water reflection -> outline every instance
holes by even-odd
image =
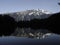
[[[17,26],[16,30],[11,36],[23,37],[34,38],[39,39],[47,37],[50,35],[52,35],[52,33],[46,29],[36,29],[36,30],[29,28],[18,28]]]

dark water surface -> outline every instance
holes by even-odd
[[[4,36],[0,37],[0,45],[60,45],[60,35],[59,35],[52,33],[45,29],[46,30],[42,29],[38,29],[36,30],[29,28],[17,28],[15,32],[10,36]],[[30,35],[28,34],[33,34],[35,36]],[[36,34],[39,34],[37,37]],[[51,33],[50,35],[48,34]],[[39,33],[40,31],[40,35]],[[41,33],[42,33],[42,34],[41,35]]]
[[[46,29],[37,29],[25,28],[19,28],[17,27],[14,33],[11,34],[11,36],[23,37],[34,38],[39,39],[47,37],[50,35],[51,35],[55,34],[50,31]]]
[[[42,39],[33,39],[25,37],[16,37],[12,36],[8,37],[0,37],[0,45],[60,45],[60,36],[58,35],[53,35],[46,38]]]

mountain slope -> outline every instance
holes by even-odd
[[[14,13],[10,13],[10,17],[11,15],[14,19],[15,17],[16,22],[17,21],[23,20],[21,21],[26,20],[24,21],[28,20],[28,21],[35,18],[40,19],[48,18],[52,13],[45,10],[38,10],[40,9],[36,10],[32,9],[34,10],[29,10],[18,12]]]

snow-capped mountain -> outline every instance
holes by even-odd
[[[34,14],[37,15],[47,14],[51,14],[52,13],[45,10],[41,10],[37,9],[38,10],[34,10],[28,14],[30,15]]]
[[[18,21],[23,20],[21,21],[26,20],[30,20],[35,18],[40,19],[48,18],[52,13],[45,10],[36,9],[38,10],[31,9],[33,10],[28,10],[19,12],[11,13],[10,16],[14,17],[16,21]]]

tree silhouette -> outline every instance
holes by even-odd
[[[3,17],[0,13],[0,36],[4,35],[7,36],[11,35],[15,30],[15,29],[17,25],[17,23],[16,23],[14,18],[10,17],[9,14],[4,14],[4,15]]]

